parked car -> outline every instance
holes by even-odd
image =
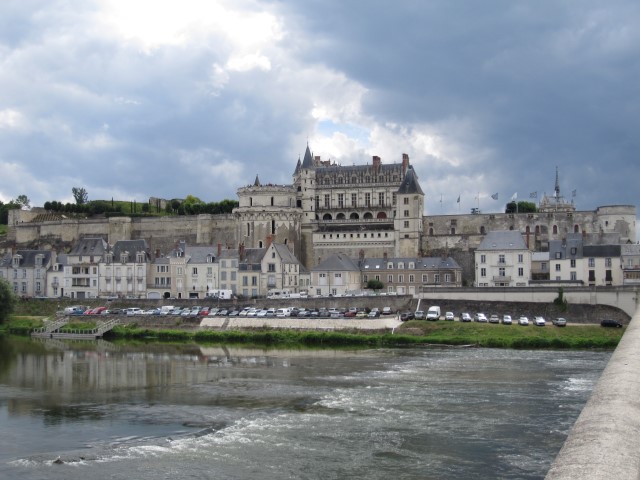
[[[368,318],[376,318],[380,316],[380,311],[376,309],[373,310],[372,309],[368,315]]]
[[[552,320],[553,325],[560,327],[564,327],[568,324],[567,323],[566,319],[562,318],[556,318]]]
[[[356,314],[356,318],[366,318],[367,316],[368,315],[366,311],[358,311]]]
[[[420,310],[416,310],[413,315],[415,316],[413,318],[417,320],[425,320],[426,316],[424,311]]]
[[[402,314],[401,312],[400,319],[402,321],[406,321],[411,320],[415,318],[415,316],[413,312],[403,312]]]
[[[537,316],[535,317],[534,318],[534,324],[537,326],[545,326],[546,324],[546,323],[545,319],[541,316]]]
[[[522,326],[527,326],[529,325],[529,321],[528,317],[524,316],[521,316],[518,321],[518,324]]]
[[[388,315],[392,314],[392,310],[391,307],[383,307],[382,312],[383,315]]]
[[[512,325],[512,319],[510,315],[503,315],[502,322],[505,325]]]
[[[621,328],[623,326],[621,322],[611,319],[603,319],[600,323],[602,327],[603,327]]]
[[[461,322],[471,322],[472,320],[472,318],[470,314],[466,312],[465,312],[461,314],[460,319]]]
[[[489,321],[484,313],[479,313],[479,312],[475,314],[474,319],[477,322],[486,323]]]
[[[497,314],[492,314],[489,318],[489,323],[496,323],[496,324],[500,322],[499,317]]]
[[[454,321],[454,316],[453,312],[446,312],[445,315],[445,320],[448,321]]]

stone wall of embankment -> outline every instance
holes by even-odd
[[[631,480],[640,478],[640,456],[638,452],[638,440],[640,436],[640,379],[638,375],[640,368],[640,308],[632,318],[623,336],[601,376],[589,400],[571,430],[567,439],[546,476],[546,480],[577,480],[602,479]]]

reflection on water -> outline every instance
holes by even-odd
[[[610,356],[605,352],[543,352],[475,349],[401,350],[281,350],[151,344],[146,345],[13,339],[0,344],[0,478],[85,478],[89,471],[98,478],[216,478],[387,478],[392,475],[407,478],[542,478]],[[67,463],[50,467],[58,455]]]

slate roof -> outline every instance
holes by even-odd
[[[399,194],[417,194],[424,195],[419,183],[417,176],[412,166],[409,165],[406,172],[405,177],[400,186],[397,192]]]
[[[288,263],[299,264],[299,261],[293,254],[285,244],[278,244],[274,243],[273,245],[281,259],[283,263]]]
[[[476,251],[496,251],[519,250],[526,250],[527,248],[523,238],[520,232],[515,230],[507,230],[503,231],[489,231],[478,247]]]
[[[302,168],[307,168],[305,169],[314,168],[312,155],[309,148],[309,147],[308,143],[306,149],[302,164]]]
[[[343,254],[336,254],[327,258],[319,263],[316,267],[312,268],[312,271],[360,271],[360,270],[357,264],[354,260]]]
[[[147,259],[149,258],[148,251],[148,246],[146,240],[141,239],[137,240],[122,240],[116,241],[111,250],[114,259],[119,259],[123,253],[128,252],[131,259],[131,255],[135,255],[139,252],[145,252]]]
[[[108,249],[108,244],[104,239],[100,238],[84,238],[80,239],[68,254],[68,256],[78,255],[93,255],[102,256]]]
[[[621,257],[621,245],[584,245],[583,248],[583,257]]]

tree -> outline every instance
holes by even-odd
[[[82,205],[88,202],[88,194],[85,188],[79,187],[73,187],[72,189],[72,193],[76,202],[77,205]]]
[[[532,202],[522,201],[517,202],[513,201],[507,204],[505,209],[505,213],[509,214],[510,213],[533,213],[537,212],[537,208],[535,203]]]
[[[26,208],[26,209],[30,208],[30,202],[29,198],[25,195],[20,195],[12,202],[19,206],[19,208]]]
[[[2,279],[0,279],[0,324],[4,323],[8,318],[9,314],[13,312],[16,302],[16,298],[13,292],[9,283]]]
[[[374,290],[374,291],[382,289],[384,285],[383,284],[380,280],[373,279],[369,279],[367,283],[367,288],[370,289]]]

